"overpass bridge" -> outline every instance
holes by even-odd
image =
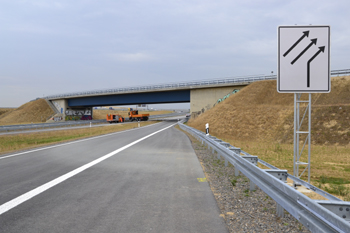
[[[197,81],[173,83],[153,85],[138,86],[119,88],[113,88],[69,93],[46,96],[45,98],[57,114],[68,120],[67,116],[83,116],[87,119],[92,118],[93,106],[100,106],[126,105],[145,104],[185,103],[189,101],[190,105],[191,113],[201,111],[210,108],[221,98],[230,93],[234,90],[238,90],[253,82],[265,80],[276,80],[276,75],[258,75],[254,76],[248,76],[231,78]],[[331,72],[332,75],[341,75],[350,73],[350,69],[345,70],[336,70]]]

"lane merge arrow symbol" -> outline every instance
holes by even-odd
[[[313,25],[303,26],[295,25],[293,26],[278,26],[278,43],[277,50],[278,58],[277,91],[281,93],[329,93],[331,88],[330,67],[330,52],[331,48],[330,39],[330,26],[324,25]]]
[[[291,63],[292,65],[307,51],[314,43],[316,46],[317,40],[317,38],[313,39],[311,39],[311,43],[296,57]]]
[[[319,51],[316,52],[314,56],[310,58],[307,64],[307,86],[309,89],[310,85],[310,64],[322,51],[324,54],[325,46],[321,46],[320,48],[319,46]]]
[[[288,49],[283,55],[284,57],[288,55],[288,53],[294,49],[304,38],[309,36],[309,31],[304,31],[303,34],[303,36],[302,36]]]

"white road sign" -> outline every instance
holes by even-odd
[[[330,26],[278,26],[278,66],[277,89],[278,92],[296,93],[313,93],[330,92]]]

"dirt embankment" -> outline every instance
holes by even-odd
[[[16,109],[14,108],[0,108],[0,118],[4,116],[6,115],[4,114],[8,114],[12,111]]]
[[[44,99],[39,99],[34,101],[29,102],[15,109],[0,108],[0,125],[26,124],[31,123],[35,123],[46,122],[46,120],[54,114],[54,112]],[[116,110],[99,110],[101,109],[95,110],[94,108],[93,113],[93,120],[100,119],[106,119],[106,114],[119,114],[124,117],[128,117],[128,111]],[[164,110],[159,111],[139,111],[140,114],[144,114],[147,113],[151,115],[156,115],[172,113],[174,111]]]
[[[46,122],[47,118],[54,114],[54,112],[46,102],[44,99],[37,99],[39,100],[32,101],[25,104],[16,109],[12,109],[12,110],[0,115],[0,125],[20,124],[31,123]]]
[[[290,143],[293,139],[293,128],[294,98],[293,94],[281,94],[276,91],[276,81],[262,81],[253,83],[236,94],[231,96],[223,102],[199,116],[195,119],[191,119],[188,124],[200,130],[205,131],[205,124],[209,122],[210,128],[210,133],[222,139],[265,141],[272,141]],[[349,144],[350,138],[350,76],[332,78],[332,88],[331,93],[323,94],[312,94],[312,143],[321,144],[337,144],[342,145]]]

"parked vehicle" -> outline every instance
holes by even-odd
[[[106,120],[110,123],[115,123],[124,122],[125,120],[121,115],[115,114],[107,114]]]
[[[129,114],[129,120],[132,121],[136,120],[137,121],[147,121],[149,118],[149,114],[140,114],[139,115],[138,110],[132,110],[134,111],[129,111],[128,116]]]

